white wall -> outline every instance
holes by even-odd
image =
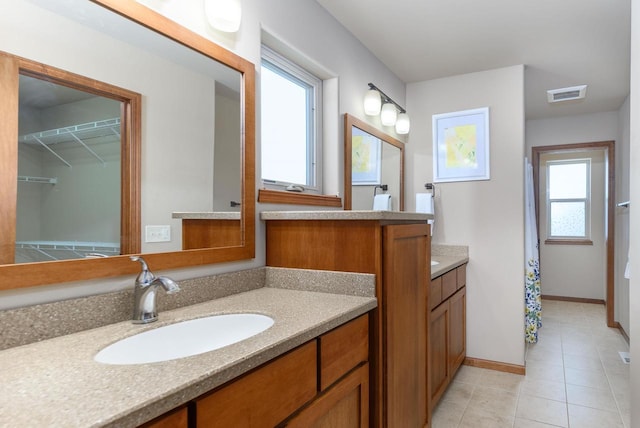
[[[630,258],[632,270],[629,287],[630,315],[630,324],[629,328],[630,340],[630,349],[632,360],[630,369],[631,403],[640,403],[640,332],[640,291],[640,240],[640,212],[637,208],[640,201],[640,168],[635,167],[630,169],[630,199],[636,203],[635,208],[633,204],[630,211],[630,235],[636,239],[630,239]],[[633,0],[632,4],[631,23],[632,30],[631,43],[631,62],[630,119],[630,164],[635,166],[640,165],[640,18],[640,2]],[[640,424],[640,405],[631,405],[631,420],[634,427]]]
[[[412,115],[412,129],[406,149],[406,177],[407,211],[415,210],[415,192],[424,192],[424,184],[433,180],[431,115],[482,107],[490,107],[490,139],[491,179],[487,181],[444,183],[436,184],[436,212],[433,243],[469,245],[469,263],[467,269],[467,353],[469,357],[520,365],[524,365],[524,196],[524,66],[516,66],[494,70],[410,84],[407,88],[407,109]]]
[[[405,84],[384,65],[315,1],[259,0],[243,0],[243,21],[239,32],[231,35],[215,31],[208,27],[204,19],[201,2],[186,2],[178,0],[148,0],[171,18],[256,64],[260,63],[261,30],[266,29],[334,78],[326,81],[334,95],[328,104],[333,110],[327,117],[335,119],[325,134],[324,160],[325,164],[325,194],[343,194],[343,114],[347,112],[395,136],[391,130],[380,127],[378,119],[372,120],[363,114],[362,99],[369,82],[373,82],[402,106],[405,100]],[[0,309],[105,292],[132,287],[133,275],[75,283],[0,292]],[[22,29],[37,34],[50,17],[24,19],[20,12],[30,4],[26,0],[0,3],[0,50],[8,50],[6,44],[24,42],[32,52],[37,52],[41,61],[59,66],[54,55],[44,49],[29,35],[17,38],[15,32]],[[264,242],[264,223],[258,220],[260,211],[267,210],[307,209],[310,207],[257,204],[256,223],[256,259],[162,272],[178,280],[265,265]],[[143,209],[143,216],[148,215],[150,224],[167,224],[164,219],[156,217],[154,208],[163,201],[163,193],[175,182],[170,173],[156,168],[155,173],[165,176],[165,181],[142,194],[149,202]],[[110,58],[100,57],[98,49],[84,37],[75,36],[68,26],[56,27],[56,33],[67,32],[70,40],[79,39],[91,58],[91,69],[108,69]],[[256,139],[256,160],[260,159],[260,100],[258,91],[256,99],[257,120]],[[116,84],[146,93],[147,87],[130,87],[126,80],[117,80]],[[259,189],[260,165],[257,160],[255,186]],[[135,77],[136,73],[121,70],[122,79]],[[154,141],[163,133],[153,129],[144,129],[145,134],[155,131]],[[143,170],[153,165],[154,159],[145,159]],[[146,74],[144,78],[157,77],[155,70]],[[185,171],[184,165],[175,165],[176,171]],[[145,174],[143,180],[153,179]],[[173,141],[183,141],[177,136]],[[99,61],[108,61],[103,66]],[[185,114],[192,110],[184,109]],[[259,91],[259,72],[257,86]]]
[[[615,273],[614,277],[615,285],[615,294],[614,316],[628,336],[630,331],[629,316],[629,280],[623,276],[628,260],[630,236],[629,224],[631,208],[617,207],[615,214]],[[629,97],[620,109],[618,116],[618,137],[616,141],[616,194],[615,201],[620,202],[629,201],[630,171],[630,126],[629,119],[630,109]]]

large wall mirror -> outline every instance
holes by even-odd
[[[344,210],[373,210],[374,195],[385,193],[390,195],[392,211],[404,211],[404,144],[400,141],[349,114],[344,115]],[[382,190],[382,186],[386,186],[386,190]]]
[[[255,251],[254,143],[255,137],[255,65],[132,0],[68,0],[62,3],[45,0],[22,0],[13,4],[0,20],[0,188],[0,290],[135,273],[140,268],[126,255],[142,253],[154,270],[167,269],[253,258]],[[206,213],[210,221],[204,229],[210,236],[229,235],[235,240],[225,242],[215,239],[189,247],[182,236],[184,213]]]

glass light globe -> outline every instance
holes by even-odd
[[[365,114],[371,116],[375,116],[379,114],[381,109],[381,100],[380,93],[376,90],[371,89],[366,92],[364,99],[364,110]]]
[[[395,125],[396,133],[399,134],[403,135],[404,134],[408,134],[410,129],[410,119],[408,114],[406,113],[401,113],[397,116],[397,120]]]
[[[397,111],[395,106],[391,103],[386,103],[382,106],[381,113],[381,121],[382,125],[387,126],[391,126],[395,125],[397,117]]]
[[[240,28],[242,9],[240,0],[204,0],[204,6],[206,18],[211,26],[216,29],[225,32],[237,32]]]

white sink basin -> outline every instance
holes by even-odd
[[[266,330],[274,324],[273,319],[267,316],[258,314],[224,314],[184,321],[150,330],[125,338],[106,347],[96,354],[94,360],[101,363],[117,365],[143,364],[177,359],[200,354],[224,347],[244,340]]]
[[[431,266],[434,266],[439,264],[439,262],[432,260],[431,261]]]

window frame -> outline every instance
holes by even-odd
[[[306,117],[311,119],[311,124],[307,125],[306,139],[307,153],[307,183],[298,183],[275,180],[264,177],[261,169],[261,181],[264,189],[281,190],[286,190],[303,193],[322,194],[322,131],[323,127],[322,116],[323,108],[322,104],[323,88],[323,80],[295,62],[262,43],[261,48],[261,71],[264,67],[294,82],[308,86],[307,92]],[[262,155],[260,161],[262,166]]]
[[[592,204],[591,197],[591,158],[573,158],[575,159],[549,160],[545,161],[546,177],[546,233],[547,237],[544,244],[594,245],[591,236],[591,208]],[[551,182],[550,178],[551,172],[551,167],[555,165],[569,165],[572,164],[585,164],[586,168],[585,181],[586,189],[584,198],[551,198],[550,193],[550,188]],[[585,207],[584,236],[552,235],[551,231],[552,219],[551,211],[553,202],[583,202]]]

